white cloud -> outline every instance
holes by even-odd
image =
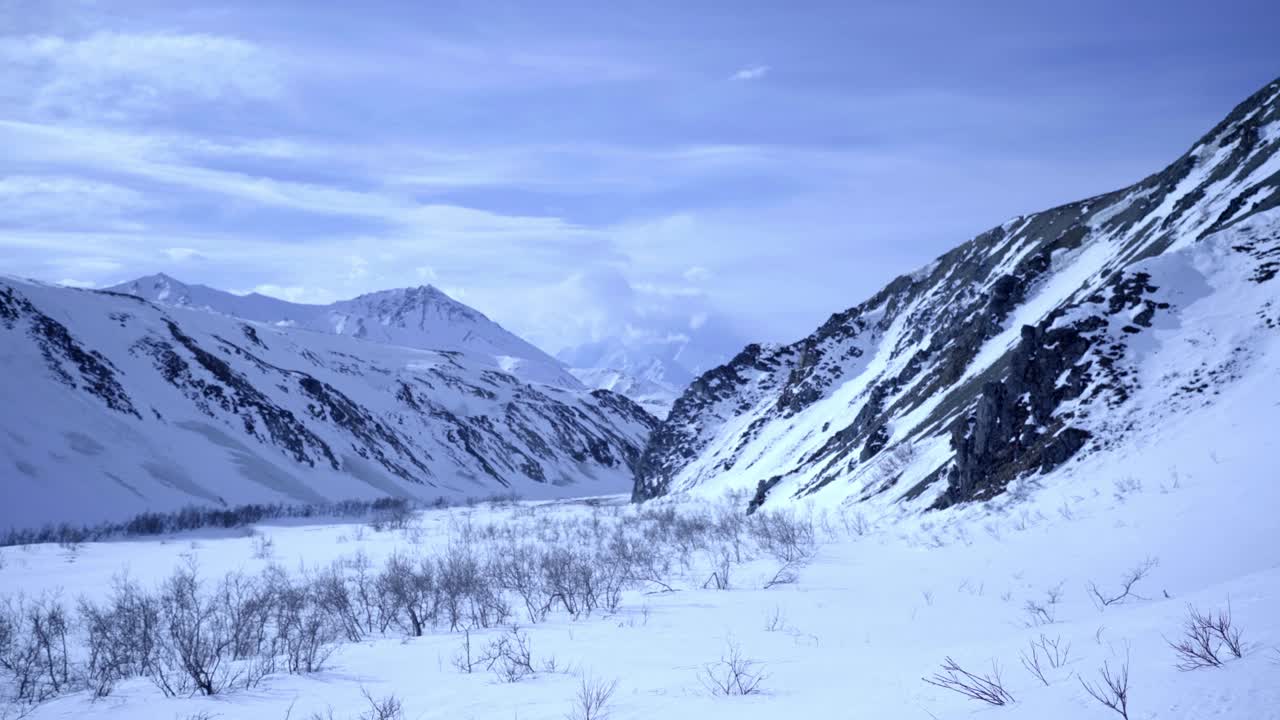
[[[195,260],[203,260],[204,256],[196,249],[184,247],[172,247],[168,248],[164,248],[161,252],[170,262],[179,263]]]
[[[98,32],[81,38],[42,35],[0,38],[0,60],[6,68],[6,77],[0,81],[0,97],[15,97],[37,116],[122,119],[168,110],[175,102],[213,102],[274,99],[282,92],[283,82],[279,66],[264,49],[237,38],[204,34]]]
[[[751,81],[763,78],[771,69],[769,65],[755,65],[742,68],[731,75],[730,79],[737,81]]]
[[[72,279],[63,279],[56,282],[58,283],[56,284],[68,287],[79,288],[93,288],[97,286],[95,282]]]
[[[10,221],[19,221],[35,226],[62,225],[92,221],[99,226],[121,227],[120,219],[130,212],[145,207],[147,202],[141,193],[116,184],[60,175],[14,175],[0,178],[0,215]]]
[[[261,284],[254,287],[251,292],[292,302],[306,302],[312,297],[312,293],[305,288],[294,286],[281,286],[273,284]]]
[[[707,268],[700,266],[693,266],[685,270],[682,275],[685,280],[694,283],[698,283],[706,281],[711,277],[711,273]]]

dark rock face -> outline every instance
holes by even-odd
[[[108,408],[137,418],[141,417],[130,398],[118,381],[116,369],[109,360],[96,351],[87,350],[75,339],[64,325],[38,310],[25,298],[9,287],[0,287],[0,320],[8,330],[13,330],[23,317],[29,322],[29,335],[38,345],[52,375],[61,383],[72,388],[82,387],[85,391],[101,400]]]
[[[1133,380],[1128,341],[1146,332],[1167,307],[1150,275],[1125,269],[1163,253],[1176,241],[1240,226],[1241,221],[1280,204],[1280,173],[1257,173],[1280,149],[1280,142],[1261,129],[1280,120],[1280,82],[1275,82],[1245,101],[1177,161],[1133,186],[1009,221],[950,251],[918,273],[897,278],[868,301],[833,316],[808,338],[784,347],[749,346],[732,361],[693,382],[652,436],[639,465],[633,499],[640,501],[705,482],[723,473],[743,474],[758,485],[753,509],[784,489],[791,497],[814,493],[871,465],[894,466],[884,459],[900,445],[946,436],[954,454],[925,477],[947,483],[934,508],[993,496],[1019,475],[1053,469],[1089,446],[1093,439],[1068,406],[1096,403],[1116,407],[1130,398]],[[784,466],[752,467],[758,437],[777,437],[780,432],[807,439],[796,445],[818,449],[799,452]],[[1268,282],[1280,273],[1280,248],[1274,238],[1264,236],[1241,241],[1235,250],[1256,260],[1253,282]],[[819,420],[805,417],[845,385],[859,388],[842,415],[823,407]],[[1056,282],[1056,301],[1024,328],[1016,316]],[[1089,268],[1069,287],[1057,277],[1087,256]],[[898,480],[889,473],[857,499],[888,491]],[[1009,347],[992,358],[989,345],[1011,334]],[[913,498],[925,489],[918,485],[903,491]],[[874,357],[885,369],[866,370]]]

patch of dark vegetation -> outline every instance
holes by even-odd
[[[154,536],[203,529],[231,529],[247,527],[264,521],[294,519],[363,519],[406,513],[414,507],[414,502],[403,498],[386,497],[370,500],[349,500],[319,504],[247,504],[225,508],[190,506],[170,512],[143,512],[126,521],[75,526],[69,523],[46,525],[38,529],[11,529],[0,535],[0,547],[49,543],[71,544],[129,537]],[[444,498],[439,498],[435,505],[445,506]]]

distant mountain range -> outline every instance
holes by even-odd
[[[347,336],[380,343],[435,350],[456,350],[491,357],[499,368],[529,382],[539,382],[571,389],[583,389],[583,385],[557,360],[483,315],[432,286],[388,290],[361,295],[356,298],[323,305],[293,303],[259,294],[239,295],[197,284],[192,286],[160,273],[106,288],[166,305],[211,311],[257,322]]]
[[[588,386],[609,389],[626,395],[660,418],[667,416],[675,400],[696,377],[730,359],[743,342],[735,331],[713,319],[694,329],[690,328],[658,338],[641,338],[615,337],[567,348],[557,354],[558,359],[570,367],[573,374]]]
[[[530,498],[626,491],[631,486],[635,464],[656,420],[628,398],[605,390],[588,390],[551,359],[475,312],[428,288],[379,293],[324,307],[291,304],[259,296],[240,297],[154,275],[109,291],[79,290],[0,276],[0,463],[4,502],[0,504],[0,527],[67,521],[96,521],[191,504],[233,505],[251,502],[301,503],[389,495],[434,500],[514,491]]]

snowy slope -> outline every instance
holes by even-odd
[[[655,359],[651,362],[656,366],[658,372],[642,372],[638,375],[633,375],[621,370],[606,368],[571,368],[570,372],[586,386],[615,392],[626,396],[639,404],[657,418],[664,418],[670,411],[671,407],[683,388],[683,384],[678,385],[665,380],[665,374],[661,372],[659,360]]]
[[[1100,452],[994,499],[921,515],[863,506],[825,515],[813,507],[819,548],[792,583],[765,587],[779,564],[747,540],[728,591],[703,588],[721,548],[693,552],[689,567],[675,561],[666,579],[675,592],[629,589],[616,612],[575,618],[558,611],[534,624],[511,599],[539,672],[520,682],[502,682],[491,672],[461,673],[452,664],[465,639],[443,626],[413,638],[394,626],[383,635],[341,645],[323,672],[309,675],[272,674],[255,688],[207,697],[165,697],[145,678],[128,679],[101,700],[78,688],[33,709],[30,718],[162,720],[213,715],[249,720],[320,715],[355,719],[370,708],[360,693],[401,698],[406,717],[563,719],[574,708],[580,675],[620,683],[608,707],[616,720],[660,717],[759,720],[781,717],[926,718],[1016,718],[1020,720],[1103,720],[1121,717],[1090,698],[1079,681],[1097,683],[1102,665],[1130,667],[1129,716],[1134,720],[1274,720],[1280,717],[1280,613],[1280,544],[1273,542],[1280,487],[1258,448],[1271,442],[1280,399],[1278,355],[1265,354],[1258,371],[1222,389],[1221,402],[1203,412],[1178,414],[1138,441],[1126,459]],[[291,574],[370,564],[376,573],[390,555],[432,558],[471,542],[483,557],[486,537],[542,538],[552,528],[562,537],[591,537],[592,527],[633,529],[644,512],[700,518],[741,510],[686,495],[628,508],[561,503],[428,511],[409,530],[377,533],[355,524],[258,527],[256,536],[205,533],[87,544],[70,550],[53,544],[0,549],[0,588],[34,597],[58,592],[69,609],[80,596],[100,600],[123,572],[149,590],[194,561],[210,589],[229,571],[253,576],[275,566]],[[1181,672],[1168,642],[1179,638],[1188,604],[1207,612],[1229,609],[1246,642],[1244,658],[1227,657],[1222,667]],[[924,683],[947,657],[980,674],[997,665],[1013,702],[994,708]],[[717,662],[733,642],[763,678],[761,695],[717,697],[703,683],[704,668]],[[1066,650],[1065,663],[1036,679],[1019,660],[1042,635]],[[1128,572],[1149,560],[1156,562],[1125,601],[1099,608],[1088,592],[1091,582],[1112,596]],[[467,636],[477,654],[505,630],[472,628]],[[826,499],[820,493],[797,505],[801,513]]]
[[[821,493],[832,498],[937,508],[997,495],[1017,476],[1054,468],[1079,455],[1122,448],[1180,413],[1206,412],[1219,401],[1224,387],[1261,371],[1272,354],[1280,299],[1280,128],[1280,81],[1250,97],[1172,166],[1125,189],[1009,221],[944,255],[912,275],[897,278],[871,299],[837,315],[802,341],[786,346],[749,346],[731,362],[701,376],[680,398],[645,450],[634,494],[638,500],[688,490],[717,493],[729,487],[757,492],[752,505]]]
[[[385,290],[326,305],[314,305],[293,303],[255,293],[241,296],[201,285],[188,285],[163,274],[147,276],[109,288],[113,292],[132,294],[157,303],[212,311],[250,320],[354,337],[366,340],[422,349],[463,351],[491,355],[508,371],[526,381],[551,384],[581,390],[582,385],[555,359],[473,309],[453,299],[433,286]]]
[[[675,400],[698,375],[730,358],[743,341],[727,323],[716,317],[699,316],[697,326],[664,333],[642,332],[630,328],[621,335],[566,348],[557,353],[558,359],[570,366],[573,374],[587,386],[613,390],[628,396],[659,417],[665,417]]]
[[[56,521],[100,520],[194,503],[299,502],[390,495],[435,499],[512,491],[533,497],[618,490],[631,482],[632,468],[654,421],[639,406],[616,394],[521,381],[491,355],[421,349],[361,341],[352,337],[249,322],[201,310],[152,304],[130,295],[68,289],[0,277],[0,463],[5,501],[0,507],[0,527]]]

